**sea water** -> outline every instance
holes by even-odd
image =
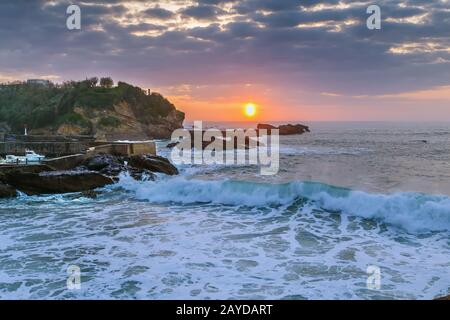
[[[17,199],[0,200],[0,298],[41,299],[102,299],[106,298],[129,299],[427,299],[448,293],[450,283],[450,123],[311,123],[311,134],[280,137],[280,172],[274,176],[260,176],[258,166],[180,165],[180,175],[175,177],[159,175],[156,181],[136,181],[124,174],[119,183],[102,189],[97,199],[84,198],[78,194],[42,196],[21,196]],[[80,268],[80,289],[69,290],[67,285],[69,266]],[[374,288],[367,285],[368,267],[380,268],[380,288]],[[167,141],[158,141],[158,153],[170,157]],[[219,124],[224,129],[232,124]]]

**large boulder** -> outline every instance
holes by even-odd
[[[134,155],[136,156],[131,156],[128,162],[128,165],[134,168],[139,169],[144,169],[156,173],[163,173],[169,175],[176,175],[179,173],[177,168],[172,164],[171,164],[169,160],[163,157],[150,155]]]
[[[0,198],[7,198],[16,197],[17,195],[17,190],[10,186],[1,182],[0,183]]]
[[[22,173],[18,171],[13,171],[5,174],[4,178],[5,182],[19,190],[29,195],[66,193],[86,191],[105,186],[114,183],[111,178],[99,173],[90,171],[56,171],[36,173]]]

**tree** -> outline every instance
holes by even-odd
[[[111,77],[105,77],[100,79],[100,86],[104,88],[110,88],[112,87],[114,83]]]
[[[96,86],[98,82],[98,78],[97,77],[93,77],[89,79],[87,79],[85,80],[89,88],[93,88],[96,87]]]

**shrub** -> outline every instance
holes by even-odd
[[[115,117],[111,116],[107,116],[102,118],[101,118],[98,123],[99,126],[104,127],[117,127],[121,124],[120,120]]]

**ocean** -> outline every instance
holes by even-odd
[[[95,200],[76,194],[41,196],[21,196],[17,199],[0,200],[0,299],[356,299],[430,299],[450,292],[450,123],[310,122],[311,134],[280,137],[280,170],[276,176],[261,176],[257,165],[180,165],[180,176],[172,177],[159,175],[156,181],[136,181],[124,174],[118,184],[104,188]],[[67,286],[68,269],[71,265],[80,269],[80,287],[70,291]],[[170,156],[166,141],[158,141],[158,154]],[[379,286],[370,286],[371,271],[378,270]],[[222,123],[213,125],[223,128],[239,125]]]

